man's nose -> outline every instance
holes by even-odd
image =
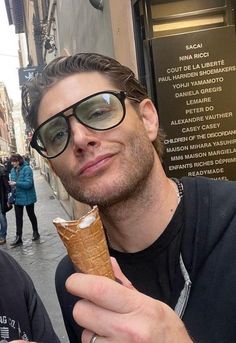
[[[82,153],[80,152],[87,150],[92,149],[100,144],[99,142],[98,135],[94,130],[88,128],[79,122],[75,117],[71,117],[70,119],[71,135],[71,143],[74,151]]]

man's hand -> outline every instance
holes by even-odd
[[[113,261],[113,268],[116,276],[123,284],[113,281],[105,277],[89,275],[78,273],[71,275],[68,279],[66,283],[67,290],[74,295],[82,298],[83,300],[78,301],[74,307],[73,314],[75,321],[80,325],[85,328],[82,335],[82,343],[89,343],[94,333],[98,336],[96,341],[99,343],[107,342],[118,343],[134,343],[138,342],[159,343],[190,343],[192,341],[188,335],[183,323],[170,307],[163,303],[145,295],[135,290],[131,284],[123,274],[119,268],[118,264]]]

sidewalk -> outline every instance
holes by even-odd
[[[66,253],[65,248],[60,239],[52,222],[54,218],[59,217],[69,219],[65,211],[62,207],[60,203],[55,197],[50,187],[38,170],[34,170],[34,178],[38,201],[35,205],[35,212],[38,220],[39,230],[41,236],[40,241],[31,243],[32,230],[30,221],[25,210],[24,211],[23,240],[23,246],[11,248],[9,243],[15,238],[15,222],[14,209],[7,213],[8,227],[7,244],[0,247],[14,257],[31,277],[40,296],[47,310],[52,321],[53,326],[59,337],[62,343],[69,343],[65,329],[61,313],[56,294],[54,282],[54,277],[57,264]]]

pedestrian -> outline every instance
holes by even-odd
[[[186,343],[190,342],[219,343],[236,341],[236,271],[236,182],[217,180],[201,177],[184,177],[178,180],[168,178],[162,167],[163,145],[163,133],[160,129],[157,111],[143,86],[138,81],[131,70],[111,58],[93,53],[81,53],[68,57],[60,57],[54,60],[23,89],[23,109],[28,112],[27,121],[34,130],[31,145],[44,157],[48,159],[54,171],[59,177],[69,194],[77,200],[92,206],[97,205],[106,232],[110,253],[118,262],[122,270],[113,262],[116,277],[122,281],[124,285],[104,277],[75,273],[75,269],[67,255],[59,264],[56,275],[56,287],[70,342],[96,343],[101,342],[141,342],[158,343],[171,342]]]
[[[33,172],[30,166],[26,163],[21,155],[16,154],[11,156],[11,162],[13,167],[10,174],[10,179],[9,183],[13,191],[15,187],[15,197],[14,204],[16,223],[16,236],[14,240],[10,245],[13,247],[23,244],[22,238],[23,226],[23,210],[25,205],[28,216],[32,225],[33,232],[32,241],[37,241],[40,237],[38,230],[38,225],[37,218],[34,211],[34,205],[37,201],[33,177]]]
[[[6,243],[7,229],[7,221],[6,214],[12,207],[12,205],[8,204],[8,194],[10,190],[10,188],[8,182],[8,176],[4,166],[1,162],[0,160],[0,245],[2,245]]]
[[[7,174],[8,178],[10,173],[10,172],[12,168],[12,165],[9,157],[6,157],[4,160],[3,165],[4,163],[5,170]]]
[[[0,268],[1,272],[0,291],[0,342],[13,342],[13,340],[22,340],[19,342],[31,341],[47,343],[58,343],[60,342],[52,326],[50,319],[42,302],[34,286],[32,281],[28,275],[12,257],[4,251],[0,250]]]

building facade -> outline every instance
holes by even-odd
[[[109,55],[117,59],[122,63],[126,64],[137,73],[137,66],[133,28],[132,19],[132,9],[131,2],[126,0],[120,0],[119,2],[112,0],[101,1],[102,6],[98,10],[94,1],[81,1],[73,0],[67,1],[53,0],[49,1],[35,0],[31,1],[27,0],[13,0],[11,1],[5,0],[9,23],[15,25],[15,31],[17,34],[25,32],[27,44],[28,65],[23,65],[23,72],[27,73],[26,80],[33,67],[42,67],[56,57],[62,55],[66,55],[81,51],[92,51]],[[37,164],[54,191],[55,195],[59,198],[71,217],[78,217],[87,211],[89,207],[73,200],[67,193],[59,180],[54,174],[47,163],[36,154],[35,156]]]
[[[24,31],[26,35],[29,67],[42,67],[56,57],[81,52],[96,52],[111,56],[132,69],[140,80],[147,88],[150,95],[158,108],[161,124],[168,135],[166,142],[166,172],[171,176],[180,177],[184,175],[199,175],[229,179],[235,178],[236,162],[231,158],[236,148],[232,128],[236,130],[235,98],[232,92],[236,80],[235,73],[236,48],[235,19],[236,6],[234,0],[101,0],[46,0],[12,0],[13,8],[7,6],[9,15],[16,26],[16,33]],[[57,178],[51,171],[47,163],[37,156],[41,169],[57,196],[63,203],[72,217],[81,215],[87,208],[70,198]],[[226,155],[226,161],[220,166],[219,158],[220,154]],[[215,148],[221,143],[225,145],[226,149]],[[200,125],[194,124],[201,121]]]
[[[9,98],[6,87],[5,86],[3,82],[0,82],[0,158],[9,157],[11,154],[16,152],[16,145],[14,127],[12,115],[13,109],[13,105]]]

